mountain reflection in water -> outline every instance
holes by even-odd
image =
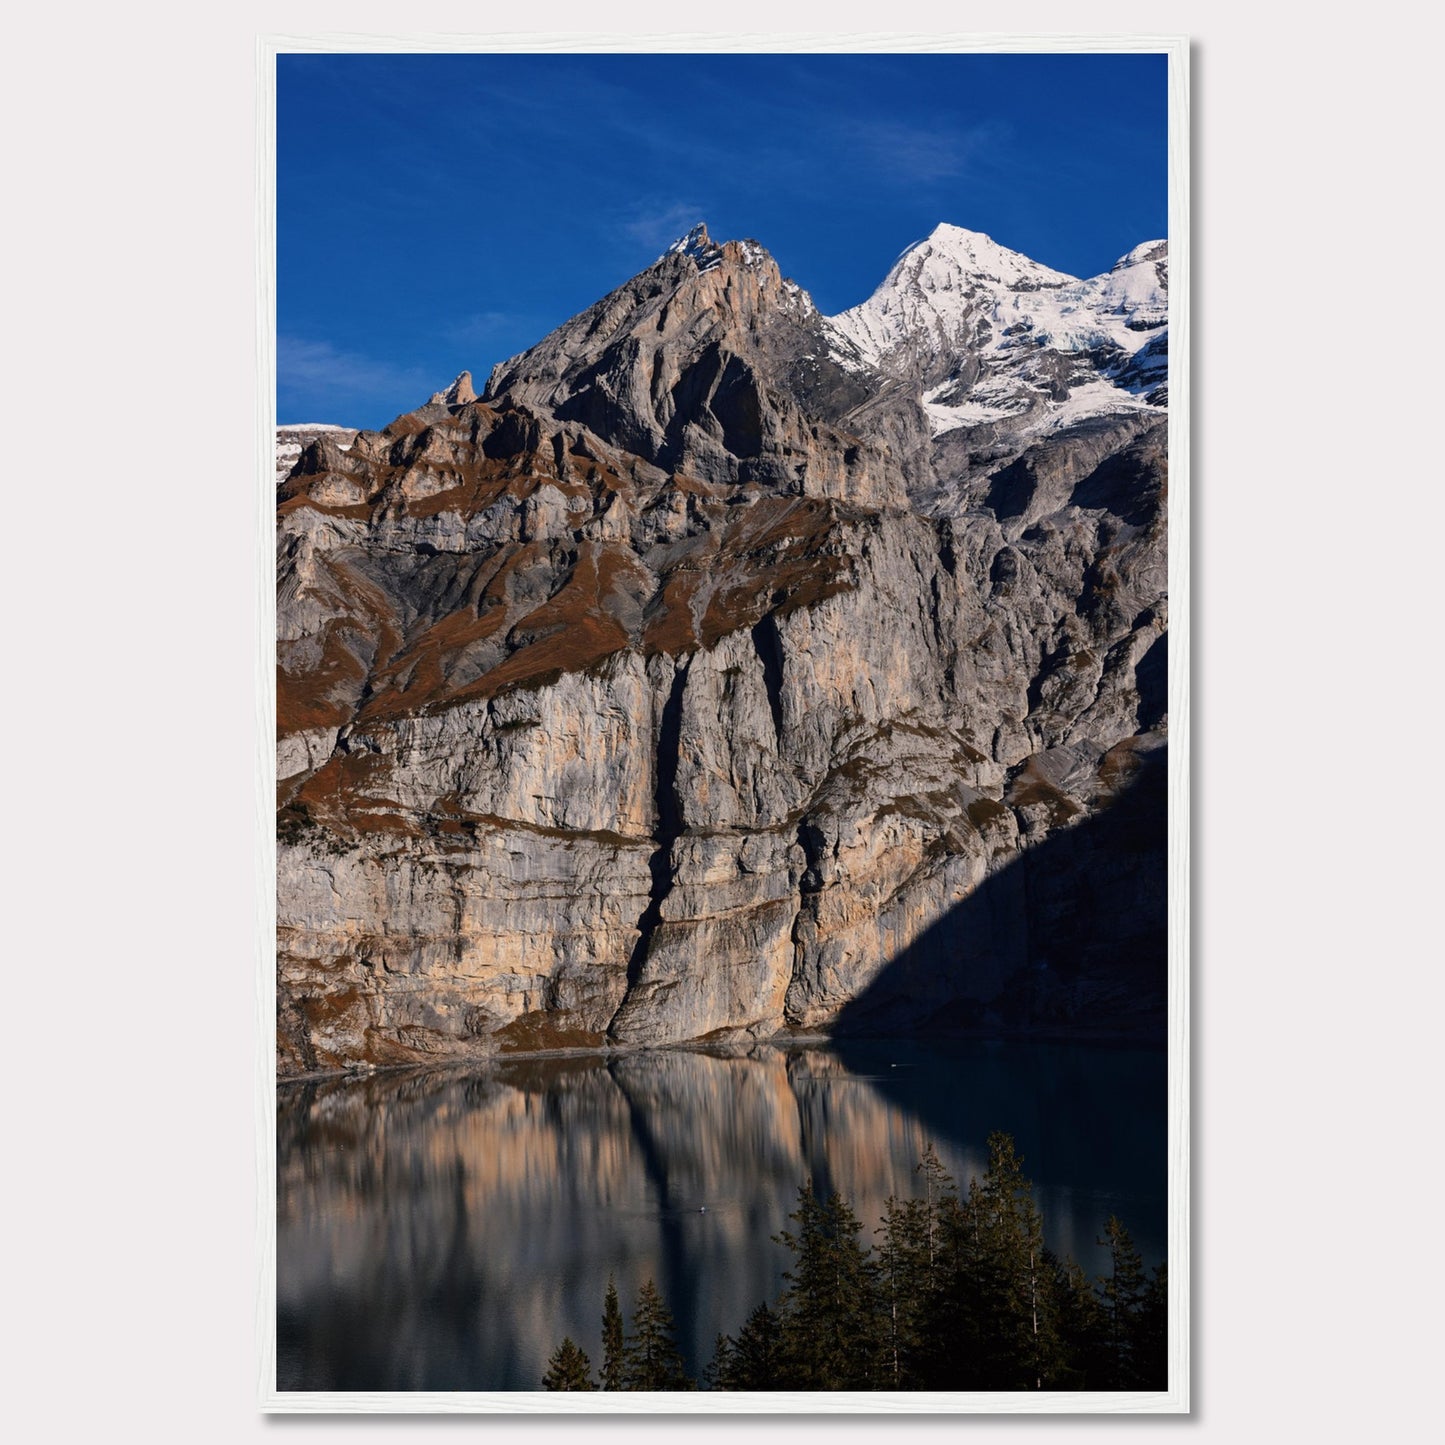
[[[968,1042],[934,1046],[873,1041],[837,1047],[757,1048],[746,1054],[658,1051],[603,1058],[538,1058],[502,1062],[484,1070],[415,1072],[287,1085],[278,1092],[278,1390],[537,1390],[550,1352],[568,1334],[600,1365],[602,1295],[612,1274],[627,1316],[640,1284],[653,1277],[674,1313],[689,1372],[700,1376],[719,1332],[735,1333],[758,1302],[775,1300],[790,1256],[770,1238],[786,1224],[804,1178],[847,1195],[870,1241],[888,1196],[916,1193],[915,1165],[929,1141],[962,1186],[983,1168],[989,1131],[1013,1133],[1043,1214],[1047,1244],[1100,1274],[1108,1256],[1093,1243],[1112,1212],[1128,1225],[1149,1267],[1162,1258],[1166,1226],[1166,1059],[1162,1051],[1053,1044]]]

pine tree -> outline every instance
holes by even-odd
[[[578,1390],[589,1391],[595,1388],[591,1375],[590,1358],[567,1336],[550,1357],[547,1370],[542,1381],[544,1389],[550,1391]]]
[[[734,1388],[730,1383],[736,1372],[736,1344],[729,1336],[720,1333],[716,1336],[713,1356],[702,1377],[703,1387],[708,1390],[723,1390]]]
[[[724,1386],[729,1389],[762,1391],[780,1389],[780,1323],[777,1315],[764,1301],[751,1313],[739,1334],[730,1361],[731,1369]]]
[[[1168,1292],[1166,1266],[1160,1263],[1146,1287],[1138,1319],[1136,1373],[1138,1387],[1147,1390],[1166,1390],[1168,1386]]]
[[[611,1391],[623,1390],[624,1334],[623,1318],[614,1279],[610,1275],[604,1304],[603,1325],[603,1344],[604,1352],[601,1373],[601,1389]]]
[[[884,1367],[890,1389],[923,1388],[937,1340],[935,1327],[948,1270],[945,1219],[958,1202],[954,1184],[929,1143],[915,1172],[922,1177],[923,1196],[904,1201],[889,1198],[881,1228],[874,1232],[884,1236],[878,1255],[880,1298],[885,1334]]]
[[[1018,1261],[1021,1271],[1015,1286],[1016,1295],[1028,1310],[1021,1356],[1025,1387],[1037,1390],[1054,1387],[1054,1375],[1060,1361],[1055,1305],[1050,1287],[1052,1272],[1043,1240],[1042,1216],[1033,1199],[1031,1183],[1020,1175],[1021,1185],[1014,1222]]]
[[[960,1199],[951,1181],[938,1197],[935,1252],[932,1270],[935,1284],[921,1325],[922,1339],[919,1364],[921,1389],[959,1391],[980,1388],[980,1335],[978,1306],[981,1248],[975,1205],[979,1184],[972,1181],[967,1199]]]
[[[1139,1388],[1139,1345],[1140,1321],[1146,1290],[1146,1282],[1141,1259],[1127,1230],[1117,1218],[1111,1215],[1105,1226],[1105,1237],[1097,1242],[1110,1250],[1111,1272],[1099,1282],[1106,1317],[1110,1378],[1105,1388],[1118,1389]]]
[[[1051,1279],[1050,1290],[1056,1314],[1060,1361],[1055,1373],[1054,1388],[1076,1390],[1103,1389],[1112,1372],[1107,1346],[1107,1327],[1099,1296],[1086,1272],[1072,1259],[1062,1262],[1050,1256]]]
[[[890,1197],[886,1204],[882,1227],[874,1232],[883,1236],[878,1249],[879,1292],[884,1334],[884,1369],[888,1389],[915,1388],[924,1339],[923,1324],[930,1301],[927,1244],[928,1223],[926,1202],[914,1199],[902,1202]]]
[[[927,1258],[927,1287],[931,1293],[939,1287],[944,1259],[943,1232],[943,1219],[949,1207],[957,1205],[957,1192],[953,1178],[947,1173],[930,1142],[926,1146],[915,1172],[922,1176],[925,1191],[923,1196],[925,1237],[923,1242]]]
[[[1165,1390],[1168,1371],[1167,1276],[1163,1264],[1147,1279],[1138,1253],[1121,1221],[1111,1217],[1098,1244],[1110,1248],[1110,1272],[1093,1283],[1073,1260],[1060,1261],[1042,1246],[1042,1221],[1012,1138],[999,1132],[990,1136],[988,1166],[962,1199],[930,1145],[918,1167],[922,1196],[888,1201],[876,1257],[860,1241],[861,1225],[842,1195],[819,1198],[809,1181],[800,1190],[790,1229],[775,1236],[794,1256],[776,1310],[760,1303],[735,1338],[719,1333],[704,1379],[707,1388],[725,1390],[923,1389],[957,1391],[992,1389]],[[638,1292],[630,1334],[625,1334],[615,1282],[610,1278],[604,1303],[601,1389],[650,1391],[695,1389],[677,1346],[673,1318],[651,1279]],[[569,1338],[551,1355],[545,1389],[594,1389],[589,1358]]]
[[[690,1390],[696,1387],[687,1375],[684,1363],[676,1346],[674,1322],[653,1281],[649,1278],[641,1288],[633,1315],[633,1334],[626,1342],[623,1361],[623,1389],[637,1391]]]
[[[935,1321],[935,1329],[951,1341],[953,1351],[928,1374],[933,1389],[1051,1389],[1059,1354],[1050,1271],[1043,1246],[1042,1222],[1011,1136],[996,1132],[988,1137],[989,1161],[983,1179],[972,1181],[967,1200],[945,1232],[952,1236],[953,1277]]]
[[[840,1194],[821,1202],[808,1182],[800,1191],[798,1209],[788,1217],[798,1226],[796,1234],[784,1230],[775,1238],[794,1253],[794,1266],[783,1275],[789,1283],[781,1302],[780,1375],[783,1388],[823,1390],[880,1388],[883,1384],[885,1347],[880,1326],[877,1285],[878,1267],[856,1238],[863,1227]]]

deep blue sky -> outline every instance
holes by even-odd
[[[1050,266],[1081,276],[1096,274],[1140,241],[1166,235],[1166,59],[1147,55],[326,55],[278,56],[278,420],[381,426],[469,367],[480,389],[492,364],[526,347],[644,267],[699,218],[717,240],[754,237],[829,315],[866,299],[904,248],[944,220],[979,231]]]

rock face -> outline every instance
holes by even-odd
[[[846,1027],[1146,1027],[1161,1016],[1164,989],[1165,491],[1163,242],[1138,248],[1104,276],[1080,283],[951,226],[906,253],[870,303],[829,320],[753,241],[716,244],[700,226],[641,274],[493,373],[480,399],[467,375],[379,433],[318,432],[278,486],[279,1057],[282,1073],[512,1050],[649,1043]]]
[[[278,487],[284,482],[308,445],[322,435],[329,435],[342,446],[349,445],[356,435],[356,430],[329,424],[303,423],[278,426],[276,436],[276,478]]]

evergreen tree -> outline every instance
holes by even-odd
[[[966,1202],[943,1218],[947,1266],[951,1273],[931,1323],[931,1332],[941,1344],[925,1372],[930,1388],[959,1390],[1051,1388],[1060,1359],[1050,1269],[1043,1246],[1041,1219],[1011,1137],[996,1132],[988,1137],[989,1159],[983,1178],[972,1181]]]
[[[567,1336],[550,1357],[547,1370],[542,1381],[544,1389],[550,1391],[579,1390],[589,1391],[595,1388],[591,1375],[590,1358]]]
[[[1165,1391],[1168,1387],[1168,1295],[1166,1266],[1160,1263],[1144,1292],[1138,1322],[1136,1376],[1139,1389]]]
[[[1111,1374],[1111,1363],[1107,1346],[1107,1325],[1099,1296],[1086,1272],[1072,1259],[1062,1262],[1050,1256],[1051,1279],[1050,1292],[1055,1305],[1060,1356],[1054,1388],[1077,1390],[1102,1389]]]
[[[716,1336],[713,1357],[703,1373],[703,1388],[710,1390],[724,1390],[736,1387],[729,1383],[736,1373],[736,1343],[728,1336],[721,1333]]]
[[[615,1391],[623,1389],[624,1333],[623,1318],[614,1279],[610,1275],[604,1304],[603,1325],[603,1362],[601,1372],[601,1386],[603,1390]]]
[[[978,1188],[977,1180],[971,1183],[968,1198],[960,1199],[951,1179],[936,1203],[936,1239],[932,1271],[934,1285],[923,1320],[919,1362],[920,1388],[935,1390],[956,1391],[980,1388],[980,1337],[978,1299],[982,1252],[975,1205]]]
[[[623,1360],[623,1389],[637,1391],[689,1390],[696,1387],[686,1373],[684,1363],[676,1346],[674,1322],[653,1281],[649,1278],[641,1288],[633,1315],[633,1334],[626,1342]]]
[[[772,1390],[781,1388],[780,1324],[778,1315],[764,1302],[751,1313],[740,1332],[730,1356],[729,1369],[722,1388],[740,1390]]]
[[[902,1202],[890,1197],[880,1231],[884,1238],[879,1253],[880,1302],[885,1330],[884,1369],[889,1378],[888,1389],[924,1388],[937,1342],[937,1324],[949,1267],[945,1220],[958,1203],[952,1178],[947,1174],[930,1143],[915,1171],[922,1178],[923,1196]]]
[[[1140,1322],[1146,1290],[1146,1281],[1140,1257],[1127,1230],[1117,1218],[1111,1215],[1105,1226],[1105,1237],[1097,1242],[1110,1249],[1110,1274],[1100,1280],[1100,1288],[1106,1319],[1110,1371],[1106,1389],[1139,1389],[1139,1348]]]
[[[783,1275],[788,1282],[780,1306],[780,1382],[783,1388],[824,1390],[881,1388],[884,1382],[884,1348],[878,1304],[877,1266],[856,1238],[863,1227],[840,1194],[820,1202],[809,1182],[800,1191],[798,1209],[788,1217],[797,1225],[797,1234],[784,1230],[775,1238],[794,1254],[794,1266]]]
[[[1164,1390],[1168,1384],[1167,1274],[1162,1264],[1149,1279],[1124,1225],[1112,1217],[1099,1244],[1110,1249],[1110,1272],[1093,1283],[1073,1260],[1061,1261],[1043,1247],[1041,1218],[1012,1138],[990,1135],[988,1165],[963,1200],[930,1145],[918,1167],[922,1196],[887,1202],[876,1258],[858,1239],[863,1228],[842,1195],[820,1196],[805,1182],[788,1229],[773,1237],[793,1254],[777,1309],[761,1303],[734,1337],[719,1333],[704,1379],[706,1388],[728,1390],[922,1389],[960,1391],[991,1389]],[[604,1303],[601,1389],[693,1390],[676,1343],[674,1322],[652,1279],[639,1290],[629,1334],[625,1334],[615,1282],[610,1278]],[[587,1356],[567,1338],[548,1361],[545,1389],[595,1389]]]
[[[930,1142],[926,1146],[921,1159],[915,1170],[922,1178],[924,1186],[923,1238],[921,1242],[927,1261],[927,1282],[930,1293],[939,1287],[945,1257],[943,1220],[949,1208],[957,1205],[957,1191],[953,1178],[947,1173]]]
[[[874,1232],[883,1236],[878,1250],[880,1304],[884,1337],[883,1360],[887,1389],[915,1389],[925,1340],[925,1322],[931,1298],[928,1273],[927,1234],[927,1204],[918,1199],[901,1202],[890,1196],[881,1228]]]
[[[989,1163],[980,1197],[986,1214],[981,1224],[991,1241],[991,1309],[1002,1348],[993,1359],[997,1388],[1043,1389],[1050,1382],[1058,1352],[1042,1235],[1042,1218],[1032,1198],[1032,1185],[1025,1176],[1012,1137],[997,1132],[989,1137]]]

